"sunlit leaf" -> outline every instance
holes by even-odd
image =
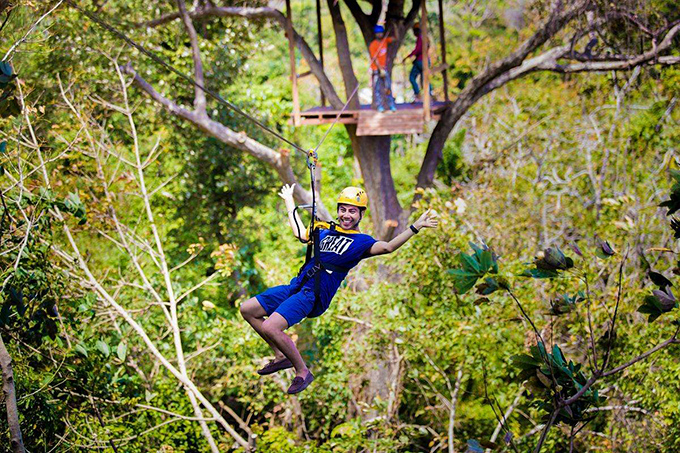
[[[127,351],[127,347],[126,343],[122,342],[120,342],[116,350],[117,355],[120,360],[124,362],[126,358]]]
[[[96,343],[97,350],[98,349],[105,357],[109,357],[110,353],[110,349],[107,343],[102,340],[98,340]]]

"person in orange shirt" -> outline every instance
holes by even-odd
[[[387,54],[387,46],[395,39],[391,37],[385,37],[385,28],[379,24],[374,27],[375,39],[369,44],[369,53],[371,58],[371,62],[373,89],[373,108],[377,108],[377,112],[383,112],[387,106],[391,111],[396,111],[396,107],[393,95],[391,89],[391,78],[386,66]]]

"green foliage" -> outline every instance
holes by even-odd
[[[558,316],[566,314],[572,312],[577,306],[577,304],[585,300],[586,300],[585,294],[580,290],[577,295],[571,296],[567,294],[562,294],[550,301],[550,313],[553,315]]]
[[[469,244],[473,251],[473,254],[458,253],[457,259],[462,267],[459,269],[448,270],[453,277],[456,290],[458,294],[463,294],[470,290],[477,282],[481,278],[488,273],[497,274],[498,270],[497,257],[489,247],[484,244],[479,246],[471,242]],[[482,294],[490,294],[495,291],[500,287],[498,282],[492,278],[487,278]]]
[[[670,288],[673,286],[671,282],[661,274],[650,271],[649,276],[653,283],[660,288],[653,290],[651,295],[645,295],[643,304],[637,309],[638,313],[648,314],[648,322],[652,322],[665,313],[667,313],[678,307],[678,303]]]
[[[595,406],[606,400],[591,387],[583,393],[581,397],[573,403],[559,408],[555,406],[555,394],[570,396],[575,394],[585,385],[588,380],[581,369],[581,365],[570,360],[568,362],[558,345],[554,346],[551,353],[547,352],[543,343],[539,342],[531,347],[530,354],[519,354],[513,357],[513,363],[519,371],[518,377],[526,382],[526,386],[532,391],[537,400],[534,404],[548,415],[559,409],[555,422],[563,422],[571,426],[585,421],[587,408]]]
[[[446,184],[451,185],[456,181],[459,181],[465,173],[466,169],[464,162],[463,151],[463,145],[466,134],[466,129],[460,129],[449,137],[444,146],[442,152],[442,157],[441,161],[437,167],[437,173],[439,177],[443,179]]]
[[[14,93],[14,80],[18,76],[13,71],[12,67],[6,61],[0,61],[0,118],[8,118],[14,116],[18,116],[21,112],[21,107]]]
[[[661,207],[667,208],[667,212],[666,215],[671,216],[680,209],[680,171],[671,169],[670,173],[674,181],[674,183],[671,189],[670,198],[659,205]]]
[[[392,255],[362,262],[336,296],[328,312],[291,330],[318,379],[296,402],[281,392],[291,378],[286,373],[260,380],[255,373],[268,347],[238,315],[238,303],[269,286],[287,283],[303,260],[304,248],[291,238],[274,173],[258,161],[223,145],[161,109],[132,85],[128,91],[144,151],[159,141],[159,157],[146,168],[157,225],[171,268],[196,255],[183,269],[173,271],[173,289],[181,295],[207,276],[218,277],[183,300],[178,309],[190,376],[212,401],[228,404],[256,430],[261,451],[303,452],[424,451],[447,450],[450,389],[462,369],[454,434],[456,451],[510,448],[486,443],[498,423],[489,402],[506,411],[522,388],[524,372],[536,387],[531,397],[522,396],[506,427],[519,451],[532,451],[537,436],[526,436],[553,406],[553,396],[572,396],[591,371],[583,354],[590,349],[585,307],[590,309],[597,350],[611,346],[611,367],[640,354],[670,335],[678,318],[670,282],[677,264],[669,252],[647,249],[651,243],[673,248],[655,197],[669,186],[658,170],[676,166],[678,112],[668,104],[678,93],[678,70],[645,68],[621,103],[617,95],[624,81],[609,74],[567,76],[537,73],[506,86],[478,102],[446,144],[434,188],[424,191],[413,216],[430,206],[442,214],[442,228],[423,232]],[[139,235],[149,234],[143,204],[131,194],[138,189],[134,170],[112,162],[115,154],[128,157],[133,144],[125,117],[102,107],[97,101],[120,102],[121,96],[110,56],[132,64],[159,92],[188,107],[193,101],[193,88],[156,67],[97,28],[84,24],[73,10],[60,7],[23,46],[12,63],[25,81],[25,101],[53,183],[48,192],[37,172],[26,176],[27,191],[20,195],[7,174],[0,181],[8,202],[2,226],[2,281],[10,277],[1,298],[9,321],[0,329],[14,360],[22,423],[29,452],[68,449],[58,438],[85,432],[99,449],[109,448],[108,439],[135,438],[117,447],[123,452],[208,450],[196,421],[170,421],[167,415],[138,407],[154,406],[193,418],[193,409],[174,377],[160,370],[142,341],[68,270],[68,243],[49,212],[56,206],[65,213],[88,264],[143,326],[164,354],[174,354],[160,306],[151,303],[130,257],[103,235],[115,237],[110,208]],[[236,18],[196,19],[208,85],[299,143],[315,144],[328,129],[287,125],[291,104],[286,43],[277,24]],[[602,405],[596,389],[609,388],[607,406],[638,405],[650,414],[598,412],[576,439],[575,451],[678,450],[680,411],[677,353],[658,352],[652,368],[645,361],[627,368],[625,379],[612,376],[590,390],[571,413],[561,412],[559,421],[569,424],[584,418],[585,409]],[[479,69],[529,37],[543,12],[541,4],[523,7],[524,28],[507,26],[505,10],[517,5],[503,1],[491,5],[447,4],[448,62],[453,91],[460,90]],[[113,0],[102,6],[101,12],[185,73],[191,73],[190,46],[179,20],[151,30],[131,25],[175,10],[173,4]],[[342,126],[336,126],[320,151],[324,202],[331,207],[338,188],[364,182],[354,173],[350,139]],[[420,137],[393,137],[392,164],[402,206],[410,206],[416,174],[426,145]],[[24,120],[5,118],[1,166],[16,180],[18,156],[35,165],[35,150],[24,145],[28,132]],[[279,145],[248,122],[208,100],[209,116],[270,146]],[[309,40],[315,31],[312,2],[293,3],[296,29]],[[346,18],[350,47],[361,79],[366,50],[356,24]],[[512,292],[539,329],[549,350],[525,349],[536,337],[508,294]],[[626,255],[616,333],[608,328],[617,291],[617,267]],[[568,440],[560,429],[550,431],[544,451],[568,451]],[[108,150],[102,171],[109,184],[110,197],[103,193],[91,154]],[[302,106],[319,104],[317,84],[300,83]],[[73,102],[84,109],[87,128],[64,106],[59,80]],[[556,246],[576,242],[586,245],[577,265]],[[233,442],[220,428],[210,422],[220,450],[229,451]],[[481,245],[464,254],[470,237],[486,237],[495,249]],[[143,269],[154,268],[154,257],[135,247]],[[296,175],[306,181],[304,162],[290,155]],[[23,37],[25,30],[8,23],[7,40]],[[326,64],[332,82],[340,81],[337,65]],[[622,250],[618,256],[606,241],[591,241],[595,232]],[[333,37],[323,40],[328,55],[334,55]],[[670,11],[671,2],[653,2],[658,11]],[[91,148],[85,131],[104,140]],[[19,206],[34,223],[29,234]],[[158,289],[165,283],[155,274],[149,284]],[[35,14],[26,13],[20,23],[32,25]],[[510,366],[514,355],[523,356],[523,366]],[[50,301],[57,301],[59,318],[50,313]],[[332,28],[327,14],[322,15],[324,31]],[[534,262],[528,250],[544,250]],[[299,74],[307,71],[297,52]],[[230,252],[228,270],[218,269]],[[646,274],[657,288],[646,289]],[[0,437],[7,431],[0,415]],[[671,217],[676,236],[680,224]]]

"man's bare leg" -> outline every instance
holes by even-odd
[[[257,299],[253,297],[241,304],[240,311],[243,317],[253,328],[268,344],[274,352],[276,361],[284,358],[285,356],[281,351],[268,337],[265,333],[263,328],[263,324],[265,320],[266,312]]]
[[[288,326],[286,319],[278,313],[275,312],[263,322],[262,326],[265,336],[269,338],[276,348],[284,354],[292,363],[296,371],[296,375],[305,379],[310,372],[300,354],[294,342],[284,331]]]

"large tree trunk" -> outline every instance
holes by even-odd
[[[5,346],[1,336],[0,337],[0,367],[2,371],[3,393],[5,402],[10,435],[10,442],[11,448],[14,453],[25,453],[25,452],[19,420],[19,413],[16,399],[15,384],[13,374],[11,357]]]
[[[461,96],[453,103],[448,105],[434,129],[430,138],[424,158],[417,179],[416,187],[426,188],[432,185],[437,167],[443,156],[442,151],[448,137],[455,126],[465,114],[472,104],[471,100]],[[417,192],[414,201],[421,197]]]
[[[368,194],[374,228],[373,232],[376,237],[384,240],[389,239],[399,232],[405,230],[409,212],[404,211],[399,203],[391,171],[390,154],[391,136],[356,136],[356,125],[348,125],[347,129],[351,139],[354,153],[359,163],[364,183],[364,188]]]

